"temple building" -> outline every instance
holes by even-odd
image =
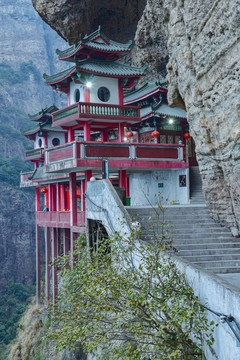
[[[21,187],[34,187],[36,191],[36,259],[37,298],[40,299],[40,268],[40,229],[45,228],[45,296],[48,301],[51,297],[55,302],[58,286],[56,265],[51,269],[50,260],[74,250],[74,242],[79,233],[85,233],[87,225],[85,196],[89,179],[108,178],[121,196],[124,205],[143,206],[155,203],[160,194],[162,198],[181,204],[189,204],[189,163],[197,165],[186,119],[186,112],[179,108],[170,108],[167,103],[167,88],[165,82],[147,83],[136,90],[136,86],[140,78],[145,76],[146,67],[139,68],[119,63],[121,56],[130,52],[131,42],[123,44],[111,40],[103,34],[100,28],[91,34],[81,38],[79,42],[64,51],[57,50],[59,60],[71,63],[71,67],[57,74],[51,75],[44,74],[46,85],[51,86],[55,92],[67,94],[67,106],[61,110],[51,106],[29,118],[37,125],[24,131],[23,135],[34,141],[34,149],[26,152],[26,160],[34,161],[35,167],[32,173],[21,173]],[[50,287],[52,277],[52,292]]]

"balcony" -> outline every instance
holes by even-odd
[[[20,186],[21,188],[25,188],[26,186],[26,188],[38,186],[36,185],[38,184],[30,179],[29,178],[33,175],[34,171],[32,171],[30,172],[20,173]]]
[[[70,211],[52,211],[46,212],[42,211],[38,211],[37,213],[36,211],[36,222],[39,226],[46,227],[68,228],[71,228],[70,222],[70,218],[71,214]],[[83,211],[79,211],[81,212],[77,212],[77,227],[85,227],[86,218],[85,216],[85,212]]]
[[[27,150],[25,153],[25,160],[38,160],[36,161],[42,160],[43,162],[44,158],[44,149],[42,148],[36,148],[38,149]]]
[[[77,142],[73,142],[49,149],[45,150],[45,172],[60,172],[83,171],[90,169],[99,171],[102,167],[102,160],[108,160],[109,168],[114,170],[123,169],[145,169],[168,168],[185,168],[189,166],[183,159],[183,145],[148,144],[118,143]]]
[[[77,120],[96,120],[100,121],[105,120],[111,120],[115,122],[120,122],[124,121],[130,124],[136,122],[140,122],[140,107],[134,106],[114,105],[82,102],[79,102],[57,111],[53,113],[53,126],[71,126],[77,123]]]

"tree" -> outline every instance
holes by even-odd
[[[72,268],[68,266],[68,259],[64,258],[60,260],[62,269],[61,274],[64,280],[59,295],[57,304],[53,309],[53,323],[49,336],[57,342],[56,348],[61,349],[68,347],[75,348],[80,342],[84,350],[92,353],[99,359],[122,359],[126,360],[143,359],[147,360],[164,359],[200,359],[201,353],[201,342],[204,336],[209,345],[213,343],[213,323],[209,324],[204,313],[204,309],[194,295],[186,280],[184,275],[180,273],[168,252],[172,245],[163,222],[161,234],[148,243],[140,241],[138,232],[134,231],[129,238],[123,238],[117,234],[112,238],[102,239],[94,250],[87,247],[83,238],[78,239],[74,256],[77,260]]]

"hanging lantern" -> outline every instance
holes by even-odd
[[[185,133],[184,136],[185,139],[189,139],[191,137],[189,133]]]
[[[41,188],[41,191],[44,195],[45,194],[49,191],[48,190],[47,188],[43,188],[42,190]]]
[[[101,142],[102,140],[103,139],[99,138],[98,137],[97,142]]]
[[[152,132],[152,137],[157,138],[160,136],[160,133],[156,130]]]
[[[133,136],[133,132],[129,131],[131,132],[127,132],[126,135],[127,138],[132,138]]]

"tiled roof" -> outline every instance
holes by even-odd
[[[43,109],[39,112],[33,115],[28,114],[30,120],[38,120],[42,118],[43,116],[47,116],[47,117],[51,118],[52,111],[53,112],[58,110],[58,108],[54,105],[49,106],[51,107],[47,107]]]
[[[163,80],[159,82],[149,82],[145,83],[142,87],[125,95],[124,98],[124,102],[132,102],[143,97],[148,97],[147,95],[152,93],[161,89],[167,90],[167,85],[165,80]]]
[[[141,109],[140,112],[140,114],[141,118],[145,117],[148,115],[152,114],[159,115],[170,116],[178,118],[187,118],[187,116],[186,111],[178,107],[171,108],[171,107],[164,103],[163,103],[155,110],[153,110],[151,106],[146,107]]]
[[[106,52],[126,52],[130,51],[130,48],[132,44],[132,41],[129,42],[124,44],[125,43],[119,43],[114,41],[110,39],[104,34],[102,32],[100,26],[95,32],[80,39],[80,41],[69,48],[65,50],[62,51],[57,49],[56,51],[60,59],[70,57],[77,53],[81,48],[87,47],[101,51]],[[106,41],[107,42],[102,42],[94,41],[94,40],[99,37],[100,37]]]
[[[60,82],[66,78],[73,74],[77,71],[102,75],[107,75],[119,77],[127,77],[142,76],[146,72],[147,66],[139,68],[121,64],[115,62],[107,61],[93,60],[89,59],[78,63],[74,66],[59,73],[51,76],[44,74],[43,76],[47,84],[51,84]]]
[[[41,130],[47,131],[60,132],[66,132],[66,130],[65,130],[60,127],[54,127],[54,129],[48,121],[44,123],[40,123],[30,128],[26,129],[21,132],[22,135],[25,136],[29,135],[34,134]]]

